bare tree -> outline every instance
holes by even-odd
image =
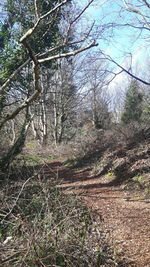
[[[97,23],[96,28],[97,36],[101,39],[101,32],[104,31],[104,33],[106,32],[106,41],[111,41],[112,45],[116,45],[119,40],[118,36],[124,40],[127,38],[127,44],[122,42],[120,48],[123,57],[123,50],[124,52],[124,58],[121,64],[120,59],[116,59],[114,55],[111,52],[111,46],[107,51],[107,47],[100,51],[101,52],[99,57],[102,57],[109,61],[114,67],[114,77],[123,72],[130,76],[131,78],[135,79],[141,83],[149,86],[150,84],[149,80],[145,77],[140,77],[140,75],[133,71],[132,61],[133,55],[131,50],[127,49],[128,44],[130,35],[130,40],[132,40],[132,44],[136,44],[140,39],[143,45],[148,47],[149,39],[150,24],[149,19],[150,18],[149,13],[150,6],[149,1],[142,0],[132,1],[121,0],[117,2],[116,0],[107,16],[107,22],[109,18],[109,23],[101,24],[100,18]],[[105,1],[104,13],[107,13],[110,7],[109,5],[109,1]],[[131,58],[131,62],[129,66],[125,66],[124,63],[128,56],[132,57]],[[108,29],[106,31],[104,29]],[[100,37],[98,35],[100,33]],[[116,55],[117,57],[117,50]],[[100,4],[99,7],[100,10]],[[105,16],[104,19],[105,22]]]
[[[20,104],[18,102],[16,107],[10,111],[3,113],[0,119],[0,129],[2,129],[7,122],[13,119],[21,112],[28,107],[39,98],[42,93],[43,89],[42,84],[42,65],[56,60],[60,58],[65,58],[73,56],[97,45],[96,40],[88,41],[89,32],[84,34],[85,38],[79,39],[74,42],[70,41],[70,34],[71,30],[78,21],[85,11],[90,5],[94,0],[89,1],[89,2],[70,22],[66,30],[65,38],[54,46],[51,46],[44,51],[37,53],[35,52],[34,36],[43,28],[49,24],[49,31],[51,28],[51,24],[54,19],[57,19],[58,12],[61,8],[66,6],[69,0],[64,0],[62,1],[58,1],[58,3],[44,14],[41,15],[38,10],[37,1],[34,1],[35,9],[34,23],[32,27],[25,32],[20,39],[20,43],[24,48],[28,55],[28,59],[12,72],[9,77],[7,77],[3,83],[0,88],[0,94],[2,98],[10,91],[10,86],[19,73],[24,72],[24,70],[28,64],[32,65],[32,69],[31,73],[33,78],[31,82],[34,89],[31,90],[29,94],[25,94],[23,99]],[[25,120],[23,127],[23,129],[28,129],[28,125],[31,118],[29,120]],[[13,145],[13,151],[17,148],[18,142]],[[20,137],[25,136],[21,130]],[[73,48],[75,44],[77,48]],[[68,52],[65,52],[66,47]],[[42,103],[42,110],[44,107]],[[14,151],[14,156],[16,153]],[[43,36],[39,37],[42,38]]]

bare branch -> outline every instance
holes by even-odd
[[[143,20],[149,29],[150,29],[150,25],[146,18],[145,14],[144,16],[143,13],[141,11],[131,4],[126,1],[127,0],[122,0],[122,1],[126,7],[126,8],[129,12],[133,12],[133,13],[137,14],[142,17]]]
[[[36,17],[38,20],[40,16],[39,15],[37,5],[37,0],[34,0],[34,5]]]
[[[55,7],[39,18],[34,27],[30,29],[21,37],[20,42],[22,42],[28,51],[30,58],[35,62],[36,62],[36,58],[38,55],[34,55],[34,53],[31,47],[27,41],[26,41],[28,37],[30,37],[38,26],[41,20],[42,20],[54,12],[62,6],[68,2],[68,0],[64,0],[64,1],[55,6]],[[18,69],[13,72],[10,76],[0,88],[0,94],[4,92],[5,89],[19,72],[30,62],[30,59],[28,59],[28,60],[18,67]],[[65,43],[64,43],[52,48],[45,52],[39,55],[40,56],[39,57],[47,55],[47,54],[55,51],[56,50],[63,48],[65,45]],[[77,17],[72,23],[74,23],[83,13],[89,6],[94,0],[91,0],[88,4]],[[37,14],[37,2],[38,1],[34,0],[34,3],[36,12]],[[75,43],[72,43],[68,45],[71,45]],[[80,42],[82,41],[78,41],[78,43]]]
[[[112,62],[117,66],[123,70],[121,71],[124,71],[125,72],[133,78],[139,81],[140,82],[141,82],[146,85],[150,85],[150,82],[148,82],[140,78],[133,74],[128,70],[123,67],[108,55],[107,55],[101,51],[101,52],[107,60],[111,61]]]
[[[37,64],[36,66],[33,62],[33,72],[34,84],[35,92],[27,99],[18,107],[11,113],[6,115],[5,118],[3,118],[0,122],[0,129],[2,128],[5,123],[9,120],[13,119],[16,115],[18,115],[21,110],[22,110],[35,100],[39,96],[42,91],[42,89],[40,85],[39,84],[40,75],[39,74],[39,68]]]
[[[42,63],[60,58],[66,57],[73,56],[92,47],[97,46],[97,42],[93,41],[88,45],[67,53],[57,54],[56,55],[40,59],[37,58],[41,57],[46,56],[48,53],[53,52],[63,47],[68,46],[68,44],[64,42],[64,43],[50,49],[44,53],[36,55],[29,42],[28,39],[34,32],[38,27],[41,21],[43,20],[50,15],[59,10],[59,8],[65,4],[70,0],[64,0],[57,4],[57,5],[42,16],[38,18],[37,2],[38,1],[34,0],[35,10],[36,16],[38,19],[33,28],[31,28],[21,37],[20,41],[28,51],[30,59],[29,59],[24,63],[15,71],[13,73],[6,81],[2,86],[0,89],[0,93],[3,93],[5,89],[16,75],[31,61],[33,61],[33,73],[34,87],[35,89],[33,94],[24,101],[12,112],[3,117],[0,122],[0,130],[6,122],[12,119],[17,115],[19,114],[21,110],[22,110],[28,106],[41,94],[42,90],[41,86],[39,84],[39,78],[40,80],[39,71],[39,63]],[[85,11],[94,0],[91,0],[86,6],[74,20],[72,23],[73,24]],[[81,40],[77,42],[81,42]]]
[[[30,62],[30,59],[29,59],[27,60],[13,72],[9,77],[0,88],[0,94],[2,94],[7,86],[8,86],[15,76]]]
[[[81,11],[74,19],[74,21],[73,19],[69,25],[67,32],[67,34],[65,42],[69,41],[68,40],[68,35],[70,34],[71,28],[73,25],[83,14],[94,1],[95,0],[90,0],[89,2]],[[93,29],[93,24],[92,27]]]
[[[50,10],[45,14],[38,19],[33,28],[31,28],[20,38],[20,42],[22,43],[32,35],[39,25],[42,20],[45,19],[45,18],[53,13],[62,6],[68,2],[68,0],[65,0],[55,6],[54,8]]]
[[[60,58],[66,57],[73,56],[77,54],[90,48],[98,45],[94,40],[92,43],[86,46],[70,52],[66,53],[59,54],[49,57],[43,59],[39,59],[38,62],[41,63],[42,63],[53,60]]]
[[[42,171],[40,170],[44,167],[42,165],[42,168],[36,173],[32,176],[27,179],[23,184],[17,197],[14,203],[14,204],[10,210],[4,217],[1,221],[1,223],[5,223],[3,222],[10,216],[17,204],[24,189],[27,184],[28,183],[33,179],[38,176],[38,174]]]
[[[148,0],[142,0],[146,5],[149,9],[150,8],[150,4],[146,1]]]
[[[55,51],[56,50],[61,49],[65,47],[65,44],[63,43],[59,45],[51,48],[41,54],[36,55],[39,57],[45,56],[50,53]],[[68,44],[71,45],[73,44]]]
[[[71,23],[72,24],[78,20],[88,8],[94,1],[95,0],[93,0],[89,1],[89,2],[85,7],[78,15]]]

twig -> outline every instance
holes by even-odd
[[[1,264],[5,263],[13,259],[14,257],[19,255],[20,254],[20,250],[19,252],[17,252],[14,254],[5,259],[0,261]]]
[[[1,222],[2,223],[8,218],[13,211],[16,206],[19,199],[27,183],[32,179],[36,177],[43,167],[42,165],[42,168],[35,174],[27,179],[22,186],[20,191],[17,197],[13,206],[10,210],[4,217]]]

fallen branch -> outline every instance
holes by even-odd
[[[31,180],[37,176],[38,176],[38,175],[41,171],[43,168],[43,166],[42,166],[39,171],[32,176],[27,179],[22,186],[20,191],[16,199],[14,204],[10,210],[4,217],[1,221],[0,223],[4,223],[5,220],[10,216],[17,204],[22,193],[24,189],[27,184]]]

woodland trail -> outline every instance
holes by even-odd
[[[80,194],[86,203],[95,213],[100,215],[106,232],[109,233],[109,237],[117,254],[124,258],[124,262],[129,262],[122,266],[150,267],[150,200],[145,201],[132,194],[132,191],[125,191],[122,186],[115,186],[110,181],[110,177],[95,177],[91,175],[91,168],[80,169],[70,168],[65,168],[59,160],[58,162],[53,162],[48,165],[45,170],[45,174],[47,178],[54,177],[54,173],[61,182],[60,186],[66,194]]]

